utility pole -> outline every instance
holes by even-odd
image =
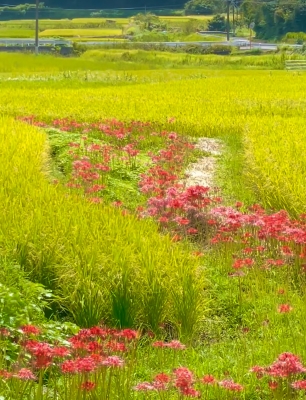
[[[38,55],[39,49],[39,0],[36,0],[36,14],[35,35],[35,54]]]
[[[232,9],[233,25],[233,37],[235,37],[235,3],[236,2],[232,1]]]
[[[227,0],[227,40],[229,43],[230,37],[230,0]]]

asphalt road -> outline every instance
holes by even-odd
[[[197,42],[149,42],[147,43],[141,42],[141,44],[161,45],[172,47],[194,44],[205,46],[209,46],[213,44],[217,44],[229,46],[236,46],[242,49],[246,49],[250,48],[250,44],[245,44],[243,45],[236,42],[240,40],[248,43],[244,38],[235,38],[235,40],[229,42],[225,41],[219,42],[207,42],[203,41]],[[16,45],[27,46],[36,44],[34,39],[10,38],[2,38],[0,41],[0,45],[5,45],[9,46]],[[70,45],[73,43],[69,40],[43,39],[39,39],[39,46],[52,45]],[[252,42],[252,48],[257,48],[263,50],[276,50],[278,46],[277,44],[262,43]],[[86,42],[86,45],[102,45],[108,46],[114,44],[118,44],[118,42],[105,41],[107,42],[95,41],[94,40]],[[301,45],[291,45],[291,47],[301,47]],[[128,42],[126,43],[137,44],[137,42]]]

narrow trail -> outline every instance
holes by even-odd
[[[190,164],[185,173],[185,177],[184,182],[187,187],[198,185],[214,188],[215,184],[214,183],[217,166],[217,160],[218,156],[221,156],[224,148],[223,144],[220,140],[211,138],[201,138],[196,143],[195,147],[209,154],[200,158],[194,163]]]

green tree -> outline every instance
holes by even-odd
[[[185,5],[184,9],[185,11],[185,15],[211,15],[217,12],[222,12],[224,8],[224,1],[222,0],[189,0]]]
[[[208,30],[211,31],[225,31],[226,29],[226,20],[224,16],[219,14],[216,14],[208,23]]]

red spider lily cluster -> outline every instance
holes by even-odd
[[[287,352],[279,355],[275,361],[271,365],[266,367],[256,366],[252,367],[250,371],[256,374],[257,379],[261,379],[266,376],[273,379],[268,381],[268,385],[271,390],[275,390],[279,389],[288,392],[288,387],[292,387],[298,390],[306,390],[306,380],[299,380],[292,382],[298,375],[305,374],[306,370],[299,357],[291,353]]]
[[[206,391],[207,386],[217,386],[232,392],[241,392],[244,390],[243,386],[230,379],[226,379],[218,381],[216,378],[211,375],[206,375],[198,380],[192,371],[185,367],[180,367],[173,370],[173,373],[169,374],[161,373],[155,376],[152,382],[144,382],[140,383],[134,387],[134,390],[142,392],[154,391],[158,392],[165,391],[177,391],[181,396],[197,398],[202,397],[201,387]]]
[[[37,340],[42,331],[35,326],[27,325],[20,328],[21,337],[17,337],[13,334],[5,337],[20,346],[20,353],[16,363],[12,364],[10,369],[1,369],[0,374],[0,387],[2,383],[9,385],[18,382],[33,382],[33,389],[38,393],[42,378],[47,376],[52,386],[61,378],[66,386],[67,399],[74,398],[74,394],[81,390],[86,392],[96,390],[97,394],[101,391],[109,390],[112,386],[112,370],[121,370],[122,377],[126,374],[127,365],[133,358],[140,332],[129,329],[117,330],[98,326],[93,328],[80,330],[78,334],[70,338],[65,346],[60,346]],[[126,361],[121,357],[125,354]]]
[[[99,131],[105,135],[116,138],[120,140],[128,138],[135,129],[141,131],[142,129],[151,125],[150,122],[132,121],[127,125],[125,122],[120,121],[116,119],[107,119],[102,122],[89,123],[87,122],[80,122],[69,118],[55,119],[50,122],[46,122],[40,121],[34,114],[29,116],[19,117],[18,119],[29,124],[39,127],[47,128],[48,127],[53,127],[65,132],[79,132],[83,134],[88,134],[91,132],[95,132]]]

